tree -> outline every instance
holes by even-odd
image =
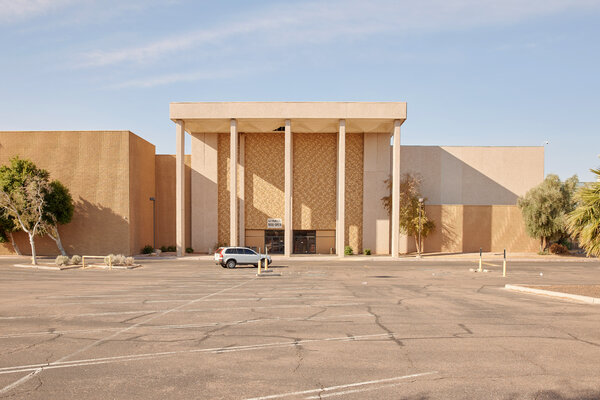
[[[45,200],[51,189],[48,179],[49,173],[42,169],[38,169],[33,162],[16,157],[10,160],[10,166],[0,166],[0,206],[4,211],[4,215],[18,222],[19,227],[28,234],[32,252],[32,264],[37,265],[34,237],[42,232]]]
[[[14,239],[13,232],[19,229],[18,228],[14,221],[14,219],[6,216],[2,209],[0,212],[0,243],[6,243],[10,240],[14,250],[16,254],[21,255],[21,252],[17,244]]]
[[[47,194],[45,200],[43,223],[42,229],[55,243],[63,256],[68,256],[62,245],[58,229],[59,224],[63,225],[71,222],[73,216],[74,208],[73,200],[69,191],[63,184],[55,180],[50,183],[50,190]]]
[[[528,191],[524,196],[519,198],[517,204],[521,210],[524,220],[527,232],[531,237],[540,239],[540,252],[544,251],[552,239],[557,240],[567,235],[566,215],[575,208],[574,192],[578,182],[576,174],[562,183],[560,179],[557,175],[549,174],[542,183]]]
[[[419,198],[422,198],[420,191],[421,179],[416,175],[406,173],[402,175],[400,182],[400,201],[399,224],[400,230],[403,234],[414,237],[417,250],[420,254],[422,250],[422,241],[431,233],[435,230],[435,223],[427,218],[424,207],[421,211],[419,219],[419,208],[423,206],[419,204]],[[391,194],[381,199],[383,204],[389,215],[391,215],[391,206],[392,200]],[[388,178],[385,182],[390,192],[392,188],[392,180]],[[419,224],[421,231],[421,241],[418,240],[419,234]]]
[[[568,231],[579,243],[586,251],[587,255],[600,256],[600,169],[590,169],[597,177],[597,182],[590,183],[579,189],[576,193],[576,199],[578,206],[567,216]]]

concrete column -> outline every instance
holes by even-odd
[[[178,119],[176,122],[176,206],[176,246],[177,256],[184,256],[186,247],[185,238],[185,233],[186,229],[185,224],[185,164],[184,160],[185,152],[185,128],[184,121]]]
[[[345,166],[346,120],[339,120],[338,144],[337,165],[337,187],[336,234],[336,254],[340,257],[344,257],[345,237]]]
[[[285,157],[284,164],[284,171],[285,176],[284,181],[284,195],[285,199],[284,222],[284,255],[289,257],[292,253],[293,243],[293,221],[292,214],[293,192],[293,160],[291,124],[291,120],[285,120],[285,142],[284,153]]]
[[[245,246],[245,135],[242,133],[240,133],[239,138],[239,164],[240,168],[239,175],[239,191],[238,195],[239,203],[239,237],[238,246]]]
[[[235,119],[231,119],[230,124],[230,242],[230,246],[238,246],[238,207],[237,184],[238,145],[238,137],[237,122]]]
[[[399,120],[395,120],[394,123],[392,152],[392,193],[391,232],[391,257],[399,257],[399,230],[400,190],[400,127],[402,122]]]

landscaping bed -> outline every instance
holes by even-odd
[[[600,284],[593,284],[589,285],[521,285],[530,288],[557,292],[597,298],[600,298]]]

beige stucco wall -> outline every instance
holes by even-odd
[[[156,201],[157,247],[166,246],[175,246],[176,236],[176,228],[175,223],[176,211],[175,207],[176,201],[175,193],[176,181],[176,162],[175,155],[156,155],[155,160],[155,166],[156,176],[155,180],[156,188]],[[185,198],[186,209],[185,213],[186,217],[186,243],[191,243],[191,164],[191,156],[187,155],[184,158],[185,165],[186,199]]]
[[[293,133],[293,230],[335,230],[336,224],[336,203],[337,135],[332,133]]]
[[[346,156],[345,173],[345,244],[351,246],[355,254],[362,251],[363,227],[363,139],[364,134],[360,133],[351,133],[346,135]]]
[[[198,133],[191,135],[191,198],[192,202],[190,219],[191,223],[191,247],[197,252],[207,252],[214,247],[218,240],[218,192],[217,188],[218,174],[217,168],[218,150],[218,133]]]
[[[130,198],[129,207],[130,223],[129,227],[130,231],[130,251],[134,254],[140,253],[143,246],[154,244],[153,207],[150,197],[155,197],[156,193],[155,176],[155,146],[139,137],[130,133],[129,138],[129,188]]]
[[[424,242],[424,252],[478,252],[481,247],[484,252],[501,252],[504,248],[509,252],[536,252],[538,247],[538,242],[527,235],[520,210],[514,205],[487,205],[482,206],[444,205],[431,205],[425,207],[426,215],[436,223],[436,230]],[[404,252],[415,252],[414,238],[404,238],[402,240]]]
[[[444,204],[489,205],[493,204],[514,205],[518,197],[525,194],[528,190],[541,182],[544,176],[544,156],[543,147],[465,147],[443,146],[401,146],[401,173],[418,173],[422,179],[421,193],[427,198],[427,204]]]
[[[39,167],[49,171],[52,179],[59,180],[68,187],[75,203],[75,209],[72,222],[59,228],[64,247],[69,254],[101,254],[116,253],[131,254],[130,209],[129,184],[130,165],[129,158],[131,133],[127,131],[112,131],[78,132],[56,131],[52,132],[0,132],[0,164],[7,164],[13,156],[30,159]],[[58,251],[54,243],[49,238],[36,238],[36,249],[39,255],[57,255]],[[20,232],[15,235],[21,251],[25,254],[31,254],[26,234]],[[0,254],[12,254],[12,247],[8,244],[0,245]]]
[[[390,177],[391,169],[391,158],[390,133],[364,133],[363,161],[364,167],[363,176],[363,211],[362,215],[363,221],[363,248],[371,250],[373,254],[390,254],[390,225],[389,216],[381,201],[382,197],[389,195],[389,191],[384,181]]]
[[[229,185],[230,169],[229,156],[230,152],[229,148],[230,138],[228,134],[218,134],[217,147],[218,147],[217,158],[217,173],[218,201],[217,205],[218,225],[218,245],[228,245],[230,241],[230,194]]]
[[[284,190],[284,132],[271,132],[267,133],[245,133],[245,188],[244,192],[245,216],[245,229],[267,229],[267,218],[280,218],[283,222],[285,205]]]

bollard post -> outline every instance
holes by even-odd
[[[257,275],[260,275],[261,273],[262,260],[261,259],[261,250],[259,247],[259,254],[258,252],[259,257],[258,264],[258,271]]]
[[[265,249],[265,269],[264,267],[265,273],[268,269],[268,250],[266,246]]]
[[[503,266],[503,277],[506,277],[506,249],[504,249],[504,253]]]
[[[480,250],[479,267],[478,272],[482,272],[482,249],[480,246]]]

